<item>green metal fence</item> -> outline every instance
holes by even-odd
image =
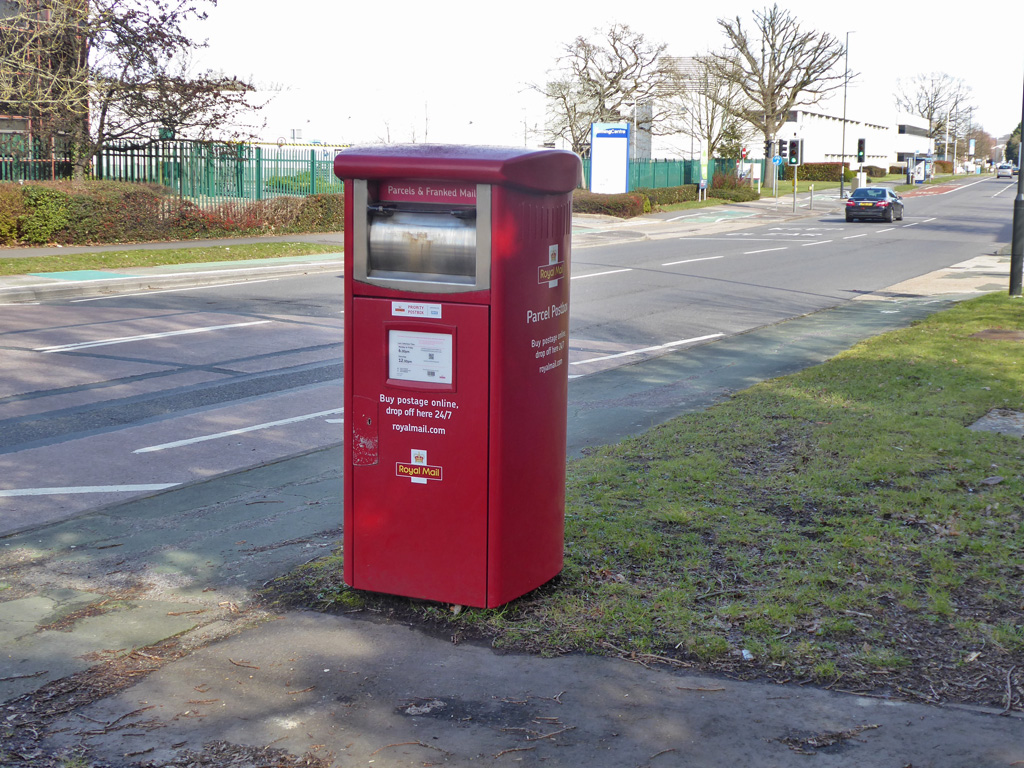
[[[162,184],[174,191],[179,198],[189,200],[203,208],[229,202],[260,200],[283,196],[301,197],[321,193],[342,193],[342,183],[333,175],[333,159],[344,145],[296,146],[178,141],[160,141],[143,145],[115,143],[107,146],[94,160],[93,174],[99,179]],[[70,157],[57,157],[38,147],[29,147],[23,134],[0,134],[0,181],[22,181],[71,177]],[[629,165],[629,189],[658,188],[697,184],[701,177],[699,160],[634,160]],[[736,160],[712,159],[708,161],[708,176],[736,173]],[[590,160],[584,159],[584,187],[590,188]]]
[[[196,200],[260,200],[280,196],[304,196],[321,193],[341,193],[343,184],[333,176],[333,162],[337,149],[322,147],[300,148],[263,145],[167,141],[144,146],[116,145],[108,147],[96,158],[95,175],[100,179],[157,183],[170,187],[181,197]]]
[[[697,160],[634,160],[629,163],[628,175],[629,189],[651,189],[698,184],[701,179],[701,162]],[[709,180],[718,174],[735,175],[737,167],[737,161],[729,159],[711,158],[708,162],[708,174]],[[590,188],[590,158],[583,160],[584,188]],[[762,179],[767,178],[763,160],[752,161],[762,164]]]
[[[0,133],[0,181],[28,181],[49,180],[70,177],[72,168],[70,157],[65,154],[51,151],[49,147],[38,141],[29,139],[24,133]]]

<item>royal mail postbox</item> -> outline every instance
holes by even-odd
[[[566,151],[429,145],[385,146],[346,149],[335,158],[334,172],[345,184],[345,423],[344,528],[345,582],[355,588],[478,607],[496,607],[544,584],[560,572],[563,560],[566,443],[571,198],[580,176],[580,159]]]

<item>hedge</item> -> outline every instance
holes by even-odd
[[[798,166],[799,170],[797,176],[800,181],[840,182],[844,164],[833,162],[831,163],[808,163]],[[785,165],[784,170],[784,179],[792,182],[794,166]]]
[[[328,231],[341,231],[344,225],[343,195],[324,194],[301,197],[281,197],[260,201],[238,200],[205,207],[180,199],[160,185],[91,181],[83,183],[65,182],[45,182],[29,184],[0,183],[0,245],[59,243],[67,245],[178,240],[227,236]]]
[[[641,215],[651,210],[651,202],[649,198],[638,191],[619,194],[603,194],[577,189],[573,196],[573,211],[577,213],[603,214],[623,218],[629,218]]]
[[[580,189],[573,193],[573,212],[610,215],[621,218],[631,218],[651,211],[657,207],[698,200],[698,185],[685,185],[658,189],[640,188],[628,193],[618,194],[600,194]],[[744,202],[759,199],[760,195],[749,183],[742,183],[733,175],[715,175],[706,197],[734,202]]]

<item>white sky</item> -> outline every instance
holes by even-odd
[[[192,30],[195,38],[206,38],[211,46],[198,54],[197,64],[285,88],[261,114],[268,122],[260,137],[268,141],[290,137],[292,129],[302,130],[302,140],[336,144],[384,141],[524,145],[524,127],[542,122],[543,106],[527,84],[542,83],[565,44],[622,22],[656,42],[667,43],[669,55],[690,56],[724,44],[717,18],[739,16],[749,27],[756,4],[732,0],[659,2],[530,0],[508,3],[389,0],[220,0],[206,21]],[[964,80],[973,90],[976,122],[997,138],[1010,132],[1020,122],[1024,77],[1024,48],[1019,43],[1024,23],[1024,2],[1002,0],[973,9],[961,4],[942,12],[934,2],[902,0],[850,4],[823,0],[792,0],[778,3],[792,13],[806,30],[826,31],[841,39],[850,34],[849,67],[861,76],[850,83],[847,115],[853,119],[890,116],[897,78],[938,71]],[[841,115],[841,94],[834,112]]]

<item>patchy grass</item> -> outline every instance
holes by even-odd
[[[285,604],[330,610],[381,610],[456,636],[485,638],[498,647],[547,654],[579,651],[669,662],[746,678],[809,682],[838,689],[968,702],[1021,710],[1024,689],[1024,440],[967,428],[993,408],[1024,410],[1024,343],[971,338],[987,328],[1024,329],[1024,302],[991,294],[864,343],[818,367],[757,385],[704,412],[678,418],[643,435],[570,463],[568,470],[565,569],[557,581],[499,610],[451,610],[445,606],[356,592],[341,587],[341,554],[305,566],[272,585],[267,595]]]
[[[227,246],[189,247],[169,249],[140,249],[46,256],[33,256],[14,258],[0,258],[0,275],[7,275],[84,270],[114,270],[167,265],[262,259],[339,252],[343,249],[338,245],[332,245],[296,242],[269,242]]]

